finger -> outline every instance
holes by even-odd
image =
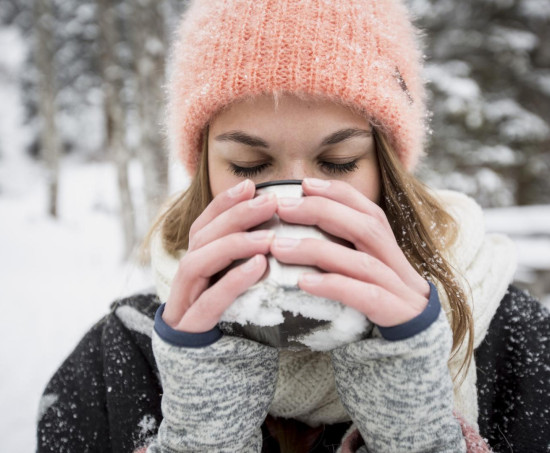
[[[379,286],[400,297],[421,301],[422,297],[409,289],[394,270],[373,256],[332,242],[316,239],[275,238],[271,244],[270,251],[277,260],[284,263],[304,265],[317,267],[327,272],[341,274],[361,281]]]
[[[196,231],[192,237],[190,234],[190,250],[198,249],[215,240],[233,233],[245,231],[267,221],[272,218],[276,211],[277,207],[277,202],[274,194],[266,194],[246,201],[241,202],[229,208],[213,219],[201,229]]]
[[[354,245],[356,249],[372,253],[382,248],[380,243],[386,243],[389,239],[394,238],[393,234],[390,236],[381,228],[373,217],[352,208],[346,205],[324,197],[316,196],[309,196],[301,198],[279,198],[277,212],[280,218],[288,223],[308,225],[315,225],[328,233],[346,240]]]
[[[418,293],[425,296],[429,293],[429,286],[427,283],[410,264],[403,254],[397,252],[398,245],[396,243],[394,234],[384,210],[373,201],[369,199],[351,185],[342,181],[334,180],[323,180],[312,178],[306,178],[303,182],[303,190],[306,195],[325,197],[354,209],[359,212],[366,214],[374,220],[375,230],[380,229],[385,230],[390,238],[393,238],[392,243],[392,249],[388,254],[396,258],[395,265],[402,279]]]
[[[254,196],[255,190],[254,184],[251,180],[247,179],[218,195],[212,200],[193,224],[190,229],[189,236],[193,236],[195,232],[200,230],[223,212],[241,202],[244,200],[250,199]]]
[[[333,235],[344,239],[352,243],[357,250],[367,253],[375,257],[394,270],[405,283],[423,296],[429,293],[429,287],[425,280],[420,276],[408,261],[399,246],[392,231],[386,228],[375,218],[336,201],[324,197],[314,196],[309,196],[302,198],[279,198],[277,211],[280,218],[285,221],[291,223],[310,225],[316,225],[323,230]]]
[[[267,267],[267,260],[264,255],[258,254],[251,258],[243,264],[231,270],[214,285],[204,292],[190,307],[175,329],[187,332],[205,332],[216,326],[224,312],[235,300],[239,295],[243,293],[260,279],[264,273]]]
[[[423,306],[405,300],[378,286],[337,274],[330,274],[303,274],[299,280],[299,287],[310,294],[338,301],[357,310],[362,313],[374,324],[384,327],[395,326],[406,322],[414,318],[424,310],[427,304],[427,299],[423,302]]]
[[[248,258],[257,254],[267,254],[273,237],[273,231],[260,230],[255,232],[245,233],[236,233],[219,239],[202,248],[186,254],[181,260],[171,286],[163,317],[167,324],[173,327],[180,321],[182,316],[192,304],[206,289],[212,276],[229,266],[235,260]]]
[[[313,178],[305,178],[302,185],[305,194],[311,196],[321,196],[343,204],[355,210],[369,215],[380,221],[385,227],[391,229],[385,213],[382,208],[348,183],[336,180],[324,180]]]

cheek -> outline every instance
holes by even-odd
[[[210,185],[210,189],[213,197],[217,196],[217,195],[233,186],[240,181],[228,172],[227,172],[225,167],[219,162],[213,159],[209,158],[208,169]]]
[[[368,198],[378,204],[380,203],[381,186],[378,168],[373,166],[370,166],[355,173],[352,179],[349,183],[355,188]]]

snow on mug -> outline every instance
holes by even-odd
[[[370,332],[372,325],[361,313],[336,301],[314,296],[301,290],[297,284],[299,277],[302,273],[322,272],[319,268],[281,263],[272,256],[268,255],[268,268],[262,279],[237,298],[222,316],[219,326],[225,333],[246,338],[275,347],[296,350],[307,349],[325,351],[358,340]],[[317,227],[286,223],[275,215],[268,221],[258,226],[252,230],[273,230],[276,237],[297,238],[312,238],[335,242],[348,247],[352,245],[341,239],[328,234]],[[300,180],[283,180],[263,183],[256,185],[256,196],[272,192],[278,197],[304,197]]]

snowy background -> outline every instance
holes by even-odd
[[[116,171],[110,162],[89,162],[79,157],[63,159],[60,170],[60,216],[54,221],[47,214],[46,188],[47,176],[42,164],[27,156],[25,152],[31,133],[23,124],[23,112],[18,79],[26,48],[24,40],[15,28],[0,30],[0,147],[2,151],[0,162],[0,375],[0,425],[1,451],[12,453],[32,452],[35,448],[35,423],[40,396],[50,377],[88,329],[108,311],[110,305],[115,299],[152,286],[149,270],[141,267],[133,260],[123,261],[122,232],[118,216]],[[140,168],[131,166],[132,185],[137,189],[142,184]]]
[[[65,155],[60,164],[59,216],[55,220],[47,215],[47,172],[42,161],[31,156],[28,151],[36,139],[36,124],[29,118],[20,81],[28,76],[25,62],[29,52],[29,40],[16,26],[4,26],[0,31],[0,300],[1,307],[0,394],[2,451],[13,453],[32,452],[35,447],[35,422],[40,395],[49,378],[91,325],[105,314],[114,299],[152,286],[149,270],[138,265],[134,254],[130,260],[124,260],[122,229],[120,225],[116,169],[108,159],[90,157],[90,149],[101,145],[101,117],[97,107],[99,98],[92,86],[87,93],[89,104],[81,117],[65,114],[60,123],[64,138],[86,150]],[[424,169],[426,179],[436,186],[466,190],[486,206],[487,229],[509,234],[517,244],[520,262],[515,282],[537,295],[546,306],[550,306],[550,209],[548,192],[537,195],[538,182],[523,197],[517,169],[524,167],[523,133],[527,130],[537,146],[546,149],[529,167],[534,179],[541,173],[548,181],[548,124],[511,100],[484,102],[482,82],[468,78],[473,68],[462,60],[437,64],[438,52],[436,48],[426,74],[432,81],[432,96],[447,96],[435,113],[445,124],[434,122],[434,128],[452,140],[444,146],[451,151],[438,159],[438,167]],[[486,146],[483,153],[471,154],[467,163],[450,159],[454,153],[462,155],[464,141],[456,136],[456,118],[468,125],[469,136],[485,144],[485,134],[497,133],[493,128],[480,134],[480,122],[503,128],[510,137]],[[505,47],[511,35],[516,51],[527,52],[536,44],[531,35],[496,30],[495,46]],[[137,212],[144,209],[142,168],[135,159],[130,163],[130,184]],[[415,0],[416,7],[428,24],[454,12],[440,0],[436,16],[435,9],[421,10],[431,2]],[[534,16],[533,7],[548,4],[543,0],[522,1],[525,14]],[[532,82],[550,91],[548,71]],[[450,41],[455,43],[458,35],[450,30]],[[461,171],[445,174],[451,165]],[[472,142],[466,145],[479,151]]]

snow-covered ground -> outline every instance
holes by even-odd
[[[41,172],[35,167],[23,174],[10,172],[8,176],[3,165],[0,171],[0,178],[20,178],[30,183],[26,193],[3,193],[0,199],[0,290],[2,347],[0,351],[0,404],[3,416],[0,423],[4,445],[2,451],[16,452],[34,451],[34,427],[39,398],[48,379],[86,331],[97,320],[107,312],[110,303],[117,298],[151,286],[150,273],[134,264],[124,264],[121,260],[121,232],[113,210],[112,202],[115,184],[115,176],[110,166],[103,164],[80,166],[67,162],[62,167],[63,193],[60,201],[61,217],[58,221],[50,220],[45,214],[45,199]]]
[[[0,435],[3,451],[13,453],[32,452],[35,447],[35,422],[40,395],[49,378],[91,325],[106,313],[112,300],[153,285],[148,270],[122,261],[121,230],[117,219],[116,176],[111,165],[104,163],[85,163],[73,158],[63,160],[61,168],[60,218],[54,221],[46,215],[45,174],[43,168],[23,156],[27,135],[21,125],[22,112],[15,81],[0,71],[0,304],[0,333],[2,346],[0,350]],[[502,231],[513,236],[518,245],[521,268],[527,277],[550,267],[550,205],[530,208],[512,208],[488,211],[488,230]],[[20,64],[17,37],[3,30],[0,34],[0,68],[12,68]],[[136,186],[140,185],[139,168],[132,172]]]

